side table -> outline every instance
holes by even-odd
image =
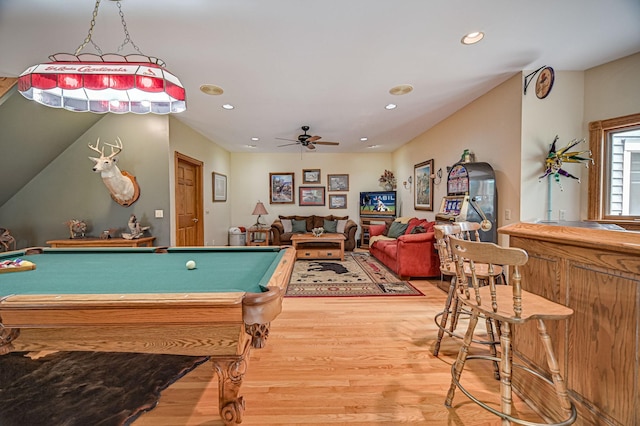
[[[266,246],[270,245],[271,232],[271,228],[266,228],[250,227],[247,231],[246,246]]]

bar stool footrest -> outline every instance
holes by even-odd
[[[577,418],[577,411],[574,404],[570,400],[571,408],[571,416],[567,419],[563,421],[555,423],[542,423],[532,422],[513,417],[494,408],[479,400],[463,387],[456,378],[456,374],[455,363],[453,363],[451,369],[452,379],[456,386],[471,400],[486,410],[501,418],[508,420],[514,423],[526,426],[568,426],[574,423]],[[538,377],[549,385],[554,386],[553,381],[536,371],[522,364],[512,363],[512,367],[518,368],[534,375]],[[484,355],[469,355],[465,360],[483,360],[496,362],[500,362],[502,358]]]

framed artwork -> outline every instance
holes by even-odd
[[[213,202],[227,202],[227,179],[226,175],[220,174],[213,171],[212,177]]]
[[[325,186],[299,186],[299,206],[325,206]]]
[[[414,183],[414,208],[417,210],[433,211],[433,180],[431,176],[433,172],[433,159],[414,165],[414,175],[413,179]]]
[[[328,191],[349,191],[349,174],[327,174],[328,184]]]
[[[303,172],[303,184],[320,184],[321,182],[321,173],[320,169],[304,169]]]
[[[270,186],[269,190],[270,194],[270,204],[275,204],[279,203],[284,204],[295,204],[294,179],[294,173],[270,173]]]
[[[346,209],[347,207],[347,195],[345,194],[329,194],[329,208],[332,209]]]

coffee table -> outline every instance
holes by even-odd
[[[296,259],[329,259],[338,258],[344,262],[344,242],[346,238],[344,234],[340,233],[325,233],[317,237],[310,233],[294,234],[291,238],[292,244],[296,252]]]

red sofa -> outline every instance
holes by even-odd
[[[406,221],[407,227],[403,234],[396,237],[397,227],[393,224],[370,225],[369,229],[370,239],[369,253],[379,260],[401,278],[416,277],[433,277],[440,276],[439,259],[435,245],[434,222],[430,222],[425,219],[412,218],[409,220],[400,218],[393,222],[401,222]]]

